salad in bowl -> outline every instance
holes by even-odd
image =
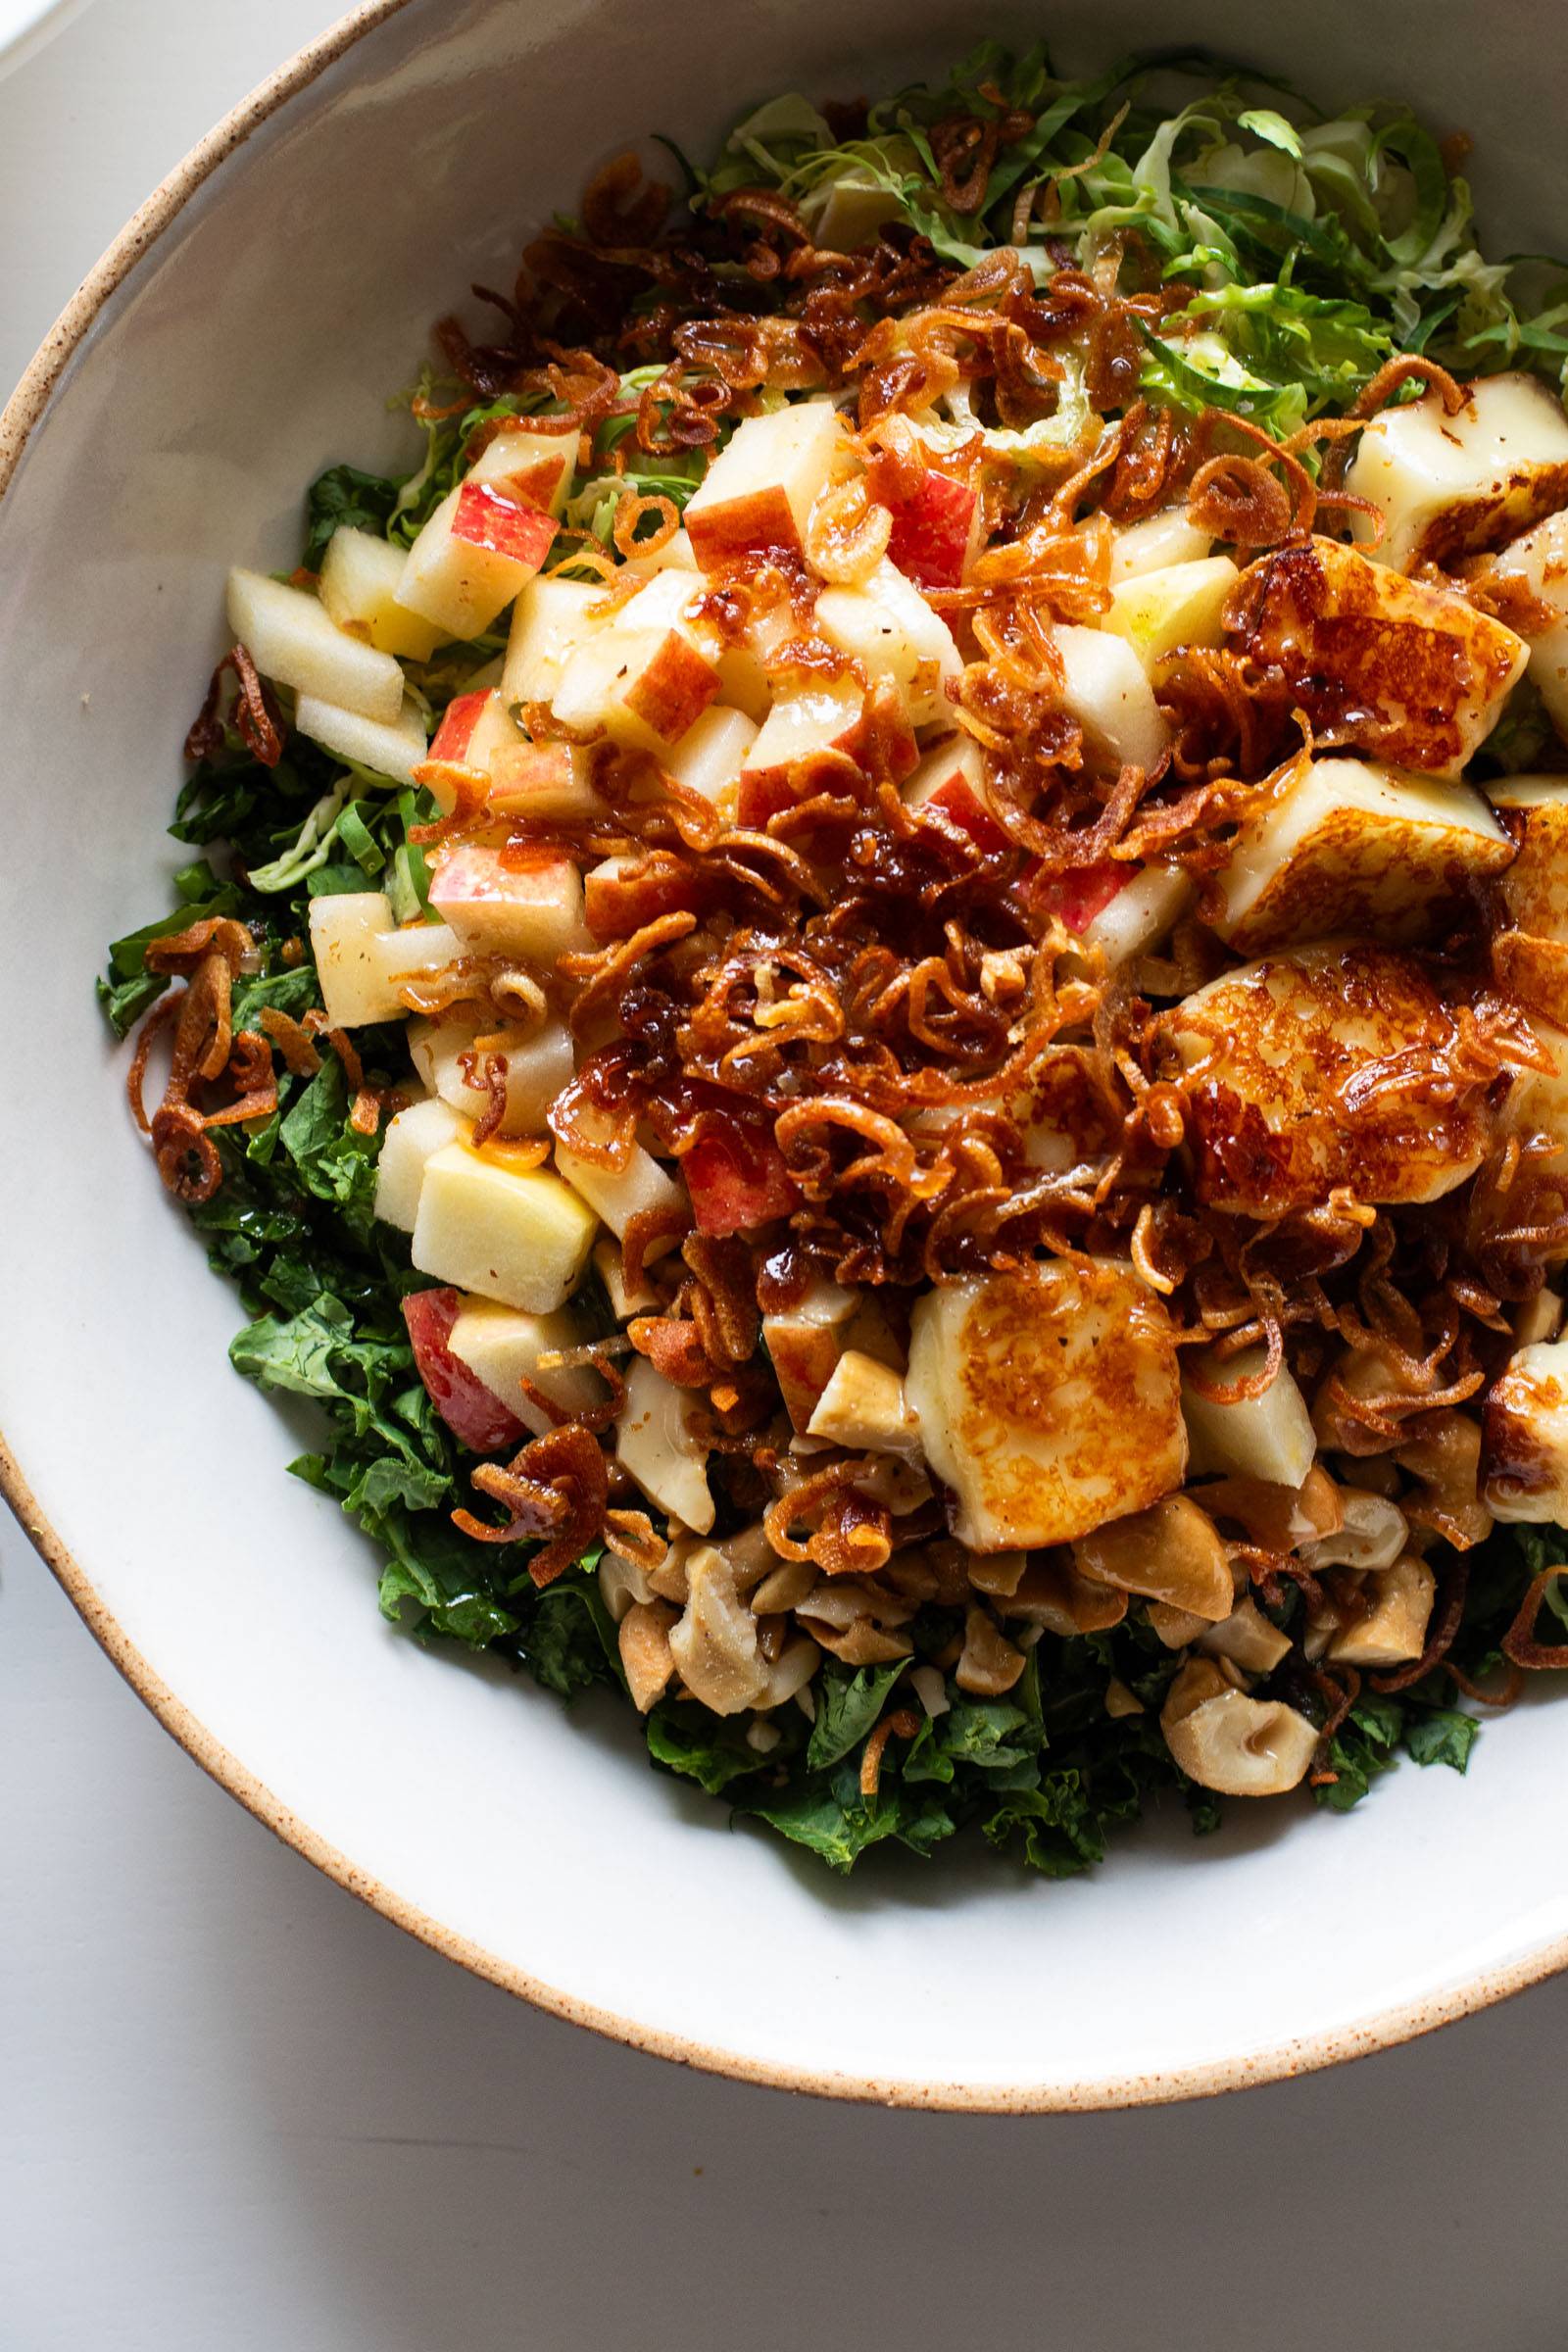
[[[516,286],[439,325],[401,477],[337,464],[309,486],[298,568],[229,576],[226,653],[189,730],[173,908],[115,943],[101,989],[157,1169],[245,1303],[234,1367],[320,1408],[320,1443],[293,1465],[379,1547],[382,1610],[429,1639],[496,1651],[562,1695],[609,1684],[638,1715],[652,1759],[842,1868],[887,1838],[924,1854],[966,1828],[1054,1876],[1089,1865],[1152,1791],[1176,1790],[1204,1829],[1230,1796],[1354,1804],[1399,1753],[1464,1770],[1483,1711],[1568,1654],[1553,1635],[1568,1499],[1568,1350],[1556,1279],[1568,1243],[1568,426],[1558,390],[1568,315],[1548,266],[1482,257],[1457,143],[1386,105],[1326,117],[1291,92],[1164,61],[1078,83],[988,46],[935,84],[850,106],[778,99],[737,124],[710,169],[617,158],[525,253]]]

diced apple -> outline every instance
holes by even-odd
[[[541,507],[509,498],[488,482],[469,480],[458,484],[434,511],[410,549],[397,600],[402,607],[436,624],[451,639],[471,639],[485,631],[544,564],[555,535],[555,520]]]
[[[1455,593],[1416,582],[1336,541],[1314,536],[1308,543],[1266,554],[1250,567],[1234,627],[1237,653],[1282,674],[1310,721],[1320,749],[1349,749],[1394,765],[1456,777],[1492,728],[1530,656],[1523,639]]]
[[[1144,575],[1207,559],[1213,544],[1212,534],[1192,521],[1185,507],[1172,507],[1114,531],[1109,577],[1113,587]]]
[[[625,1323],[635,1315],[656,1310],[660,1304],[659,1297],[645,1277],[634,1290],[626,1281],[623,1254],[618,1243],[610,1235],[602,1235],[593,1248],[592,1263],[605,1289],[612,1312],[618,1322]]]
[[[981,536],[981,511],[976,493],[965,484],[929,467],[912,490],[901,497],[897,494],[891,466],[876,474],[876,499],[889,507],[893,517],[887,560],[922,590],[957,588],[978,550]]]
[[[227,619],[236,639],[244,644],[262,676],[389,727],[397,722],[404,706],[404,676],[396,659],[338,627],[316,596],[253,571],[235,567],[228,576]]]
[[[308,694],[297,696],[295,729],[336,757],[412,788],[416,782],[415,772],[430,756],[426,746],[423,719],[419,705],[412,696],[406,699],[400,717],[394,725],[372,720]]]
[[[1302,1485],[1316,1458],[1316,1440],[1309,1412],[1298,1386],[1287,1367],[1281,1365],[1268,1388],[1257,1396],[1230,1402],[1216,1402],[1200,1394],[1188,1377],[1182,1379],[1182,1403],[1190,1441],[1189,1475],[1208,1473],[1250,1477],[1295,1490]],[[1228,1387],[1264,1369],[1265,1351],[1259,1347],[1219,1362],[1205,1353],[1199,1362],[1210,1386]]]
[[[497,432],[466,473],[465,482],[488,484],[517,503],[532,505],[559,519],[571,482],[578,440],[577,432],[546,433],[519,421]]]
[[[1223,556],[1174,563],[1129,576],[1112,589],[1110,605],[1102,616],[1102,629],[1126,639],[1146,670],[1152,670],[1181,647],[1215,647],[1222,642],[1224,606],[1240,575],[1234,562]]]
[[[1568,502],[1568,423],[1559,401],[1538,377],[1514,371],[1470,384],[1466,405],[1450,417],[1436,391],[1406,405],[1386,408],[1365,426],[1346,480],[1348,491],[1371,502],[1384,515],[1388,529],[1376,552],[1380,561],[1408,571],[1422,561],[1445,564],[1458,557],[1494,545]],[[1369,535],[1358,519],[1357,535]]]
[[[1506,547],[1484,570],[1487,580],[1516,583],[1529,602],[1542,610],[1516,622],[1530,648],[1529,674],[1559,736],[1568,737],[1568,514],[1554,514]]]
[[[612,627],[633,631],[676,629],[706,654],[710,654],[719,641],[717,629],[701,619],[696,609],[709,591],[703,574],[675,566],[660,569],[612,614]]]
[[[512,708],[552,701],[569,657],[606,626],[600,611],[606,601],[603,584],[537,576],[526,584],[515,600],[501,685],[503,700]]]
[[[541,1357],[573,1349],[581,1344],[583,1335],[569,1309],[543,1314],[526,1312],[489,1300],[465,1299],[447,1337],[448,1352],[528,1432],[539,1436],[558,1424],[552,1415],[523,1393],[524,1378],[571,1418],[593,1410],[606,1395],[603,1381],[588,1365],[543,1366]]]
[[[1486,1156],[1492,1134],[1485,1082],[1457,1084],[1450,1100],[1433,1100],[1430,1084],[1412,1083],[1411,1072],[1451,1066],[1459,1026],[1421,967],[1408,956],[1362,942],[1327,940],[1245,965],[1210,982],[1160,1018],[1181,1060],[1200,1197],[1219,1208],[1265,1219],[1316,1204],[1340,1184],[1371,1203],[1434,1200],[1466,1180]]]
[[[409,1028],[409,1049],[415,1067],[429,1090],[469,1119],[480,1119],[490,1107],[490,1093],[478,1080],[482,1062],[496,1056],[505,1062],[506,1106],[498,1133],[511,1140],[544,1135],[548,1108],[575,1074],[571,1040],[563,1021],[550,1020],[537,1030],[496,1029],[489,1016],[457,1007],[438,1021],[414,1021]],[[481,1035],[496,1041],[476,1055],[475,1039]]]
[[[447,707],[428,750],[431,760],[443,761],[490,772],[498,754],[524,741],[498,688],[457,695]]]
[[[1083,731],[1085,750],[1093,763],[1118,768],[1128,763],[1152,770],[1164,755],[1169,737],[1145,667],[1126,638],[1108,631],[1059,623],[1054,634],[1064,671],[1062,706]]]
[[[395,929],[389,900],[379,891],[317,896],[310,901],[309,926],[312,956],[316,964],[328,1025],[343,1028],[401,1017],[405,1009],[392,987],[379,971],[373,951],[377,936]]]
[[[563,1178],[582,1195],[616,1238],[623,1241],[633,1217],[656,1211],[685,1211],[686,1192],[640,1144],[633,1142],[626,1165],[617,1171],[604,1167],[569,1150],[557,1139],[555,1163]],[[679,1234],[658,1237],[645,1249],[645,1258],[651,1261],[675,1245]]]
[[[797,630],[788,605],[770,605],[751,619],[743,636],[737,642],[726,642],[716,657],[721,702],[742,711],[759,726],[765,720],[787,666],[787,649]]]
[[[972,1278],[928,1292],[913,1306],[906,1391],[927,1460],[956,1497],[954,1534],[973,1550],[992,1552],[1066,1542],[1148,1505],[1180,1486],[1188,1454],[1176,1348],[1166,1309],[1126,1264],[1103,1259],[1081,1265],[1049,1259],[1008,1274]]]
[[[731,1124],[722,1129],[708,1127],[680,1161],[699,1232],[718,1237],[748,1232],[790,1213],[797,1203],[798,1193],[779,1149],[769,1132]]]
[[[644,924],[671,911],[699,911],[710,895],[707,876],[686,861],[655,852],[614,855],[589,869],[583,877],[585,924],[592,939],[597,942],[625,937]]]
[[[852,1449],[908,1454],[918,1449],[918,1434],[901,1374],[870,1356],[850,1348],[841,1354],[811,1416],[808,1434]]]
[[[451,1350],[451,1339],[465,1301],[452,1287],[418,1291],[403,1298],[402,1307],[419,1377],[439,1414],[463,1444],[481,1454],[515,1450],[528,1434],[521,1419]]]
[[[466,1141],[470,1132],[469,1123],[441,1099],[432,1096],[396,1113],[383,1134],[376,1171],[374,1214],[379,1219],[411,1234],[415,1227],[425,1166],[434,1153],[452,1143]]]
[[[836,412],[830,402],[809,400],[742,420],[686,507],[684,520],[696,558],[705,572],[718,572],[773,555],[798,564],[802,560],[805,530],[812,503],[829,478],[844,434]]]
[[[606,733],[614,742],[662,757],[683,738],[720,691],[717,668],[677,629],[643,631],[612,629],[579,648],[566,662],[552,702],[557,720],[580,733]]]
[[[657,550],[641,547],[629,561],[633,569],[651,577],[666,569],[694,573],[699,569],[688,532],[682,527],[674,532]]]
[[[715,705],[705,710],[678,745],[662,759],[664,769],[682,786],[732,812],[737,804],[740,775],[756,742],[759,727],[741,711]]]
[[[318,598],[331,619],[340,628],[361,636],[379,652],[426,662],[441,640],[438,628],[400,608],[395,601],[406,559],[406,549],[353,525],[339,525],[328,544],[319,574]]]
[[[899,688],[911,725],[926,726],[948,710],[946,683],[957,677],[962,665],[951,631],[904,573],[885,558],[861,587],[826,587],[815,602],[815,624],[820,633],[862,665],[870,682],[886,677]]]
[[[845,1348],[848,1331],[859,1303],[855,1294],[828,1280],[816,1280],[787,1308],[763,1315],[762,1339],[794,1429],[804,1434]]]
[[[452,929],[445,923],[415,922],[377,935],[369,945],[370,963],[378,979],[395,992],[410,982],[447,969],[464,956],[465,950]]]
[[[1242,955],[1338,930],[1352,930],[1396,945],[1430,937],[1454,915],[1468,882],[1502,871],[1513,856],[1512,845],[1481,796],[1468,785],[1341,756],[1292,763],[1263,795],[1261,813],[1245,820],[1216,878],[1225,906],[1214,927]]]
[[[1484,1464],[1483,1499],[1496,1519],[1511,1523],[1561,1523],[1568,1519],[1568,1341],[1552,1341],[1517,1349],[1487,1395],[1483,1411]]]
[[[965,833],[984,852],[1006,849],[1008,838],[992,813],[985,785],[984,761],[978,742],[965,733],[946,739],[923,759],[902,791],[908,808],[935,809]]]
[[[573,1190],[546,1168],[516,1169],[460,1143],[447,1146],[427,1161],[412,1246],[414,1266],[437,1279],[532,1313],[549,1313],[566,1302],[582,1276],[598,1224],[592,1211]]]
[[[694,1404],[692,1396],[664,1379],[646,1358],[636,1357],[625,1370],[626,1400],[616,1422],[615,1458],[653,1503],[680,1527],[705,1535],[713,1527],[715,1511],[707,1477],[707,1448],[689,1426]]]
[[[470,954],[502,956],[548,967],[560,955],[586,945],[582,881],[577,867],[566,857],[542,855],[527,864],[508,864],[509,852],[466,843],[446,854],[430,886],[430,905],[451,926]]]
[[[496,754],[486,805],[499,817],[538,820],[583,821],[604,813],[605,804],[595,787],[592,752],[564,742],[536,744],[521,741]]]
[[[1152,863],[1136,871],[1125,864],[1118,870],[1132,877],[1097,909],[1081,933],[1086,944],[1098,948],[1112,969],[1160,946],[1187,909],[1195,894],[1192,880],[1179,868]]]
[[[875,244],[884,226],[905,217],[897,197],[889,193],[887,186],[856,166],[836,173],[807,200],[806,211],[813,242],[820,250],[848,254]]]
[[[863,696],[850,680],[837,680],[779,694],[750,750],[738,787],[738,819],[744,829],[762,829],[770,816],[793,804],[788,772],[795,763],[827,750],[853,751],[859,740],[863,714]],[[911,735],[911,771],[919,757]]]

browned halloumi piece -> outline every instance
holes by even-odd
[[[1377,554],[1385,564],[1410,570],[1423,561],[1446,565],[1458,557],[1493,546],[1568,502],[1568,422],[1561,402],[1538,376],[1509,371],[1473,383],[1464,406],[1449,416],[1438,393],[1380,412],[1363,429],[1346,485],[1354,495],[1368,499],[1384,515],[1386,530]]]
[[[1186,1468],[1187,1444],[1176,1351],[1169,1318],[1161,1301],[1123,1262],[1100,1259],[1086,1266],[1052,1260],[934,1289],[914,1304],[906,1394],[917,1416],[917,1436],[928,1463],[957,1497],[954,1532],[969,1548],[986,1553],[1066,1542],[1110,1520],[1139,1510],[1179,1487]]]
[[[1460,1026],[1419,965],[1404,955],[1360,941],[1328,940],[1252,962],[1210,982],[1163,1016],[1162,1025],[1181,1070],[1201,1197],[1220,1208],[1266,1217],[1309,1206],[1342,1185],[1365,1202],[1390,1203],[1433,1200],[1464,1181],[1482,1163],[1493,1130],[1486,1090],[1455,1067]]]
[[[1530,652],[1522,637],[1452,592],[1407,579],[1350,547],[1318,537],[1265,556],[1248,569],[1232,601],[1230,628],[1241,652],[1260,669],[1273,672],[1310,722],[1318,750],[1352,750],[1389,764],[1455,777],[1491,731],[1506,696],[1526,667]]]
[[[1297,760],[1259,789],[1259,807],[1244,820],[1227,864],[1215,878],[1224,905],[1213,926],[1242,955],[1348,929],[1395,945],[1434,936],[1462,905],[1468,883],[1506,868],[1514,853],[1508,835],[1482,796],[1467,784],[1346,757]]]

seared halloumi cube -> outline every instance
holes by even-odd
[[[1486,790],[1494,808],[1502,812],[1508,830],[1517,845],[1517,854],[1500,883],[1500,896],[1513,925],[1544,939],[1568,942],[1568,777],[1521,774],[1489,783]]]
[[[927,1462],[956,1494],[955,1535],[971,1549],[992,1552],[1071,1541],[1109,1520],[1141,1509],[1180,1486],[1188,1454],[1176,1352],[1169,1319],[1159,1299],[1120,1261],[1101,1260],[1085,1265],[1049,1261],[941,1287],[919,1298],[913,1309],[906,1389]]]
[[[1497,983],[1534,1012],[1554,1023],[1568,1027],[1568,778],[1521,775],[1489,784],[1489,795],[1518,846],[1515,858],[1501,878],[1499,894],[1509,925],[1493,937],[1493,964]]]
[[[1517,627],[1530,645],[1530,678],[1538,686],[1544,706],[1560,735],[1568,736],[1568,514],[1554,514],[1513,542],[1481,568],[1487,582],[1507,583],[1519,592]]]
[[[1410,957],[1358,941],[1327,940],[1223,973],[1162,1016],[1161,1025],[1180,1060],[1201,1197],[1220,1208],[1267,1218],[1311,1205],[1342,1184],[1363,1201],[1394,1203],[1436,1200],[1476,1172],[1493,1133],[1485,1085],[1436,1083],[1452,1064],[1459,1026],[1423,971]]]
[[[461,1142],[438,1151],[426,1163],[412,1245],[413,1265],[441,1281],[539,1315],[562,1306],[580,1281],[597,1229],[597,1217],[568,1185],[544,1168],[511,1166],[504,1150],[475,1152]]]
[[[1518,1067],[1500,1114],[1500,1124],[1505,1133],[1545,1134],[1559,1139],[1568,1148],[1568,1033],[1538,1014],[1533,1014],[1531,1025],[1537,1042],[1553,1063],[1551,1070]]]
[[[615,1423],[615,1458],[650,1499],[681,1526],[706,1535],[713,1525],[715,1511],[707,1477],[707,1448],[691,1424],[696,1401],[690,1393],[671,1384],[644,1357],[631,1361],[625,1373],[625,1401]]]
[[[1258,1395],[1231,1401],[1217,1401],[1201,1394],[1189,1374],[1182,1379],[1182,1403],[1190,1441],[1189,1473],[1214,1472],[1254,1478],[1285,1487],[1299,1488],[1316,1458],[1316,1440],[1308,1408],[1294,1376],[1282,1363],[1269,1386]],[[1206,1354],[1189,1361],[1190,1370],[1200,1371],[1210,1387],[1231,1387],[1264,1369],[1265,1351],[1259,1347],[1220,1361]]]
[[[1497,1520],[1561,1523],[1568,1519],[1568,1341],[1559,1340],[1519,1348],[1487,1394],[1483,1414],[1483,1498]]]
[[[1424,561],[1442,564],[1498,542],[1568,502],[1568,421],[1560,402],[1537,376],[1517,372],[1500,374],[1471,384],[1465,406],[1450,416],[1436,391],[1406,405],[1386,408],[1365,425],[1346,480],[1348,491],[1371,502],[1385,516],[1386,533],[1376,552],[1381,562],[1407,570]]]
[[[1455,912],[1465,881],[1500,871],[1513,858],[1512,844],[1484,799],[1468,785],[1345,757],[1296,761],[1259,789],[1260,811],[1244,820],[1227,864],[1215,877],[1224,904],[1214,927],[1242,955],[1346,928],[1399,945],[1431,935]]]
[[[1284,674],[1321,748],[1351,749],[1391,764],[1456,777],[1492,729],[1508,693],[1524,671],[1530,651],[1522,638],[1452,592],[1418,583],[1338,542],[1316,537],[1262,557],[1245,575],[1246,592],[1233,609],[1233,631],[1240,654]]]

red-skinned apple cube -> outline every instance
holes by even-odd
[[[493,759],[488,806],[498,817],[548,820],[580,820],[603,814],[605,806],[593,783],[593,754],[587,749],[559,742],[539,744],[518,740],[503,748]]]
[[[564,724],[583,734],[603,733],[626,748],[641,749],[660,757],[679,742],[719,692],[717,670],[679,630],[626,631],[608,629],[575,652],[567,662],[553,700],[554,714]]]
[[[709,878],[684,861],[656,851],[647,855],[612,856],[584,875],[584,906],[587,929],[597,943],[627,937],[641,926],[672,911],[700,912],[713,895]]]
[[[983,760],[978,744],[966,734],[951,738],[926,756],[903,792],[909,808],[935,809],[969,836],[978,848],[989,853],[1007,847],[1007,836],[989,808],[985,790]]]
[[[542,509],[507,498],[487,483],[465,482],[446,495],[410,549],[396,603],[437,624],[454,640],[482,634],[541,567],[555,535],[555,521]]]
[[[680,1161],[699,1232],[720,1238],[747,1231],[789,1214],[799,1200],[780,1149],[768,1133],[731,1125],[721,1129],[707,1127]]]
[[[1041,876],[1025,886],[1031,903],[1042,912],[1058,914],[1067,928],[1080,938],[1109,904],[1133,880],[1139,869],[1128,862],[1104,860],[1085,866]]]
[[[878,480],[876,496],[892,510],[893,523],[887,554],[893,564],[925,590],[959,586],[979,545],[980,515],[978,497],[966,485],[929,468],[911,493],[901,500],[891,497],[886,480]]]
[[[546,966],[561,955],[585,944],[582,878],[567,858],[544,858],[524,865],[508,865],[504,850],[465,843],[445,858],[431,885],[430,906],[450,926],[470,953],[511,956]]]
[[[714,573],[771,557],[798,564],[802,561],[805,529],[812,502],[828,481],[844,435],[834,408],[826,401],[808,401],[742,421],[688,504],[684,519],[694,554],[705,572]]]
[[[474,767],[492,773],[498,754],[524,741],[497,689],[457,696],[448,707],[429,748],[429,758]]]
[[[418,1376],[442,1419],[462,1444],[482,1454],[515,1450],[530,1435],[526,1427],[484,1383],[451,1352],[447,1343],[466,1299],[457,1289],[444,1287],[412,1293],[402,1303]]]
[[[533,505],[559,518],[572,478],[577,443],[576,432],[550,434],[523,427],[499,431],[467,471],[466,482],[494,484],[508,497]]]

